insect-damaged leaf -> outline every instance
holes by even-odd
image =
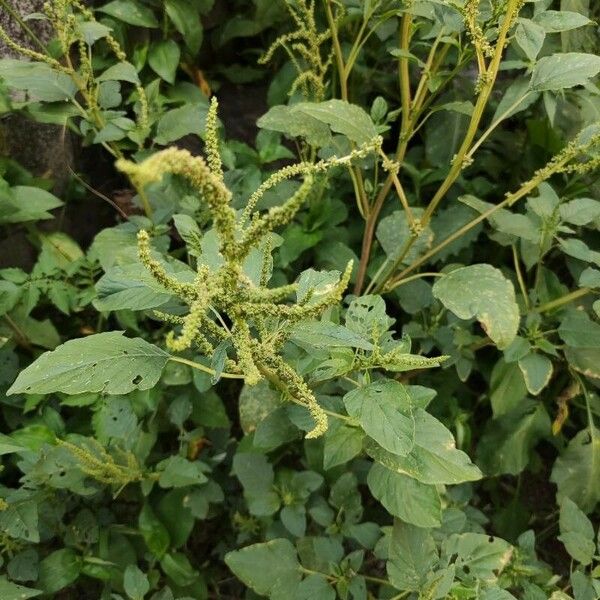
[[[20,393],[45,394],[58,391],[70,394],[102,391],[108,394],[126,394],[135,389],[143,390],[152,388],[158,381],[165,365],[169,358],[169,354],[140,338],[128,338],[123,336],[122,332],[115,331],[98,334],[69,341],[52,351],[43,354],[20,374],[7,393],[11,394]]]

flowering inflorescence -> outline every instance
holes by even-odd
[[[124,160],[117,161],[118,168],[127,174],[140,192],[148,184],[159,181],[166,172],[186,178],[206,204],[219,240],[220,266],[209,268],[200,257],[194,282],[183,283],[167,272],[161,262],[152,256],[149,233],[143,229],[138,235],[139,258],[157,282],[187,304],[190,312],[184,317],[157,312],[158,317],[175,326],[178,331],[167,334],[166,345],[172,352],[182,352],[193,348],[208,356],[213,355],[220,344],[232,348],[234,356],[227,359],[224,366],[229,372],[240,375],[251,386],[265,377],[291,400],[307,407],[316,424],[307,437],[315,437],[324,433],[327,427],[327,417],[304,380],[279,354],[293,327],[301,321],[319,317],[326,309],[339,303],[350,279],[352,267],[350,262],[337,282],[327,293],[312,301],[310,292],[301,303],[294,304],[287,301],[297,290],[295,283],[271,289],[267,285],[270,275],[271,232],[276,228],[289,223],[309,196],[317,176],[338,165],[345,165],[380,148],[381,142],[379,138],[358,148],[347,156],[285,167],[268,179],[251,197],[240,219],[231,205],[232,195],[225,185],[219,152],[216,111],[217,105],[213,100],[207,122],[206,145],[207,161],[184,150],[170,148],[155,154],[139,164]],[[303,176],[303,182],[287,202],[262,214],[253,209],[265,192],[278,183],[295,176]],[[259,279],[255,281],[245,273],[243,265],[253,250],[258,250],[262,260]]]
[[[304,96],[318,102],[324,99],[326,90],[325,79],[333,58],[333,53],[331,49],[324,50],[323,46],[330,40],[332,33],[330,29],[319,31],[315,16],[315,0],[296,0],[293,4],[290,0],[286,0],[286,6],[296,26],[296,30],[278,37],[259,60],[262,65],[271,60],[276,50],[280,48],[284,49],[291,59],[298,74],[291,87],[290,96],[300,88]]]
[[[481,0],[466,0],[462,10],[466,29],[472,44],[484,55],[491,58],[495,52],[483,29],[480,21],[481,17],[480,12],[480,8]]]
[[[521,186],[520,190],[529,189],[548,179],[555,174],[564,173],[571,174],[575,173],[581,175],[596,171],[600,166],[600,121],[584,130],[571,141],[543,167],[537,170],[529,181]],[[521,197],[519,192],[506,194],[510,205]]]
[[[123,450],[117,450],[119,456],[117,461],[95,438],[85,438],[83,443],[77,444],[63,440],[57,440],[57,444],[68,452],[77,462],[79,469],[94,480],[107,485],[115,485],[120,489],[130,483],[143,480],[146,476],[134,454]]]

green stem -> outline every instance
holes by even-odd
[[[331,6],[332,0],[325,0],[325,5],[328,25],[331,33],[333,49],[337,67],[340,84],[340,93],[342,100],[348,102],[348,78],[349,74],[348,65],[345,64],[338,34],[336,23]],[[357,206],[362,217],[366,219],[366,212],[368,208],[368,204],[362,174],[358,168],[350,165],[348,169],[352,180]]]
[[[460,148],[454,158],[449,172],[426,209],[422,219],[423,226],[428,224],[436,208],[458,177],[463,167],[465,159],[478,129],[494,85],[502,58],[504,48],[509,31],[519,7],[519,0],[509,0],[504,18],[497,39],[493,58],[485,74],[485,81],[479,94],[470,120],[468,128]]]
[[[380,578],[372,576],[361,574],[358,576],[362,576],[365,580],[382,585],[386,585],[387,586],[392,587],[392,584],[387,580]]]
[[[391,291],[411,281],[416,280],[420,278],[427,277],[443,277],[444,275],[443,273],[433,272],[422,272],[403,279],[397,283],[392,287],[388,287],[385,291]]]
[[[521,268],[520,267],[518,253],[516,247],[516,245],[512,245],[512,249],[513,261],[517,278],[523,297],[525,305],[527,311],[529,311],[530,307],[529,297],[528,296],[526,287]]]
[[[200,363],[191,360],[176,356],[170,356],[169,360],[183,364],[187,365],[197,370],[204,372],[213,376],[217,374],[216,371]],[[228,373],[225,372],[220,374],[220,378],[237,379],[244,379],[244,375]]]
[[[493,214],[504,207],[511,206],[519,200],[526,196],[540,185],[544,181],[548,179],[551,175],[558,171],[569,161],[570,157],[566,156],[548,170],[542,169],[528,182],[523,185],[517,191],[507,195],[503,201],[487,210],[471,221],[463,226],[411,264],[389,283],[393,284],[403,279],[406,275],[414,270],[424,263],[448,245],[463,235],[478,224],[486,220]]]
[[[527,97],[533,93],[532,91],[528,91],[525,95],[522,96],[516,101],[497,118],[479,138],[466,155],[466,159],[470,159],[481,145],[489,136],[503,120],[505,120],[509,114],[521,104]]]
[[[551,311],[586,295],[593,291],[589,288],[581,288],[558,298],[541,305],[535,309],[539,313]]]

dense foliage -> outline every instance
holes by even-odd
[[[38,254],[30,269],[7,265],[0,269],[0,562],[0,598],[174,600],[214,598],[345,599],[594,599],[600,597],[600,552],[597,529],[600,495],[600,247],[600,107],[597,5],[588,0],[170,0],[49,0],[42,13],[23,18],[10,0],[0,0],[0,8],[21,26],[26,43],[0,30],[2,42],[19,57],[0,59],[0,111],[63,127],[91,160],[58,199],[51,180],[34,176],[8,156],[0,160],[0,229],[23,232]],[[93,215],[103,207],[93,166],[102,155],[111,160],[113,224],[96,230],[91,244],[61,229],[63,211]],[[242,108],[263,93],[266,107],[247,140],[227,136],[243,115],[226,118],[221,91],[234,84]],[[46,42],[29,26],[39,19],[51,25],[54,37]],[[125,204],[114,199],[122,187],[131,191]]]

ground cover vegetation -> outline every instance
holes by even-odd
[[[0,59],[0,111],[63,128],[85,155],[105,158],[120,188],[100,194],[94,169],[76,171],[59,199],[49,178],[30,173],[9,156],[0,159],[0,229],[22,231],[37,254],[29,268],[7,264],[0,271],[0,599],[200,600],[205,598],[366,599],[594,600],[600,596],[598,505],[600,498],[600,247],[600,121],[598,7],[588,0],[168,0],[49,0],[38,14],[22,16],[15,1],[0,0],[0,9],[19,25],[23,38],[0,29],[0,38],[15,57]],[[109,203],[112,222],[97,227],[90,244],[60,227],[65,211],[93,216]],[[259,120],[247,119],[245,139],[232,138],[258,95]],[[49,42],[35,34],[39,20],[53,28]],[[237,112],[227,111],[227,86],[235,88]],[[117,189],[128,189],[127,202],[116,202]]]

